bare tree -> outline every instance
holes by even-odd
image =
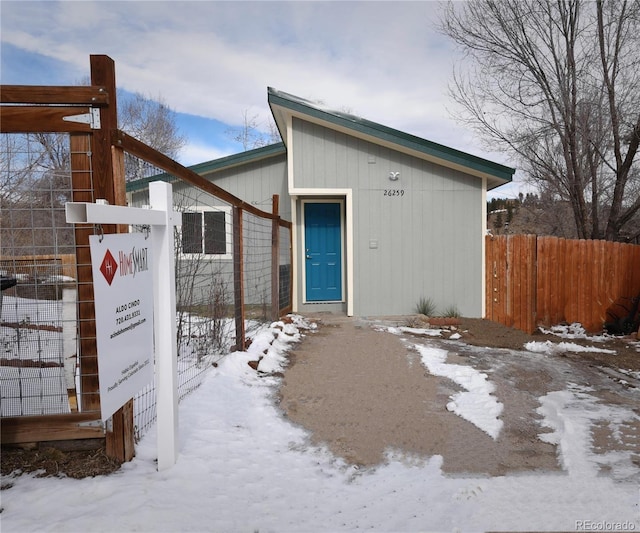
[[[69,135],[62,133],[32,133],[28,134],[0,134],[0,247],[5,254],[35,254],[55,244],[59,252],[73,250],[73,228],[65,223],[64,204],[71,199],[70,162],[70,150]],[[120,128],[131,135],[171,157],[175,158],[186,141],[178,132],[174,113],[163,102],[160,97],[157,102],[137,94],[132,97],[121,96],[119,110]],[[127,155],[125,161],[127,179],[135,179],[158,171],[141,160]],[[90,83],[87,78],[79,84]]]
[[[176,121],[176,113],[166,103],[161,94],[156,97],[146,96],[138,92],[132,94],[126,93],[122,89],[117,89],[118,115],[118,128],[128,134],[158,151],[175,160],[187,142],[187,138],[180,133]],[[84,77],[77,82],[78,85],[91,85],[90,77]]]
[[[55,245],[61,253],[67,253],[72,250],[73,240],[73,230],[65,223],[64,212],[64,203],[70,199],[71,192],[68,167],[69,163],[68,155],[69,151],[67,137],[61,134],[2,134],[0,138],[2,142],[0,150],[0,249],[3,255],[19,255],[36,254],[43,250]]]
[[[242,125],[238,128],[231,128],[226,131],[227,135],[234,141],[240,143],[245,151],[276,143],[281,141],[280,135],[276,126],[273,120],[268,120],[267,125],[267,133],[261,131],[262,122],[259,119],[259,114],[250,115],[246,109],[243,113]]]
[[[477,130],[492,149],[500,148],[515,154],[527,175],[546,194],[570,202],[577,233],[580,238],[603,238],[615,240],[631,237],[640,230],[636,225],[640,210],[640,172],[635,164],[640,138],[640,3],[623,0],[588,2],[581,0],[479,0],[474,2],[450,3],[443,13],[441,31],[453,39],[471,61],[466,70],[457,69],[449,92],[462,109],[458,117]]]
[[[175,159],[186,142],[186,138],[179,133],[175,118],[175,112],[165,104],[164,100],[160,95],[156,98],[146,97],[138,92],[131,97],[127,98],[121,96],[119,102],[118,117],[120,129],[171,158]]]
[[[176,159],[180,151],[186,143],[186,138],[179,133],[175,117],[175,112],[168,107],[160,96],[155,99],[148,98],[138,92],[131,97],[121,96],[119,101],[118,116],[119,128],[128,134],[169,157]],[[144,177],[148,170],[142,160],[127,155],[125,157],[125,172],[127,182]]]

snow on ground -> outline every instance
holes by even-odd
[[[442,330],[435,328],[418,328],[406,327],[402,327],[393,327],[385,328],[390,332],[395,334],[402,333],[409,333],[414,335],[436,337],[442,337]]]
[[[581,323],[573,323],[571,324],[561,324],[552,326],[549,328],[539,327],[540,331],[545,334],[550,334],[569,339],[587,339],[593,342],[604,342],[612,337],[607,334],[597,335],[591,335],[587,333]]]
[[[70,410],[64,371],[63,367],[37,368],[27,368],[0,366],[0,383],[2,387],[2,398],[0,404],[0,416],[10,416],[33,415],[68,413]]]
[[[156,472],[156,435],[152,430],[137,445],[137,457],[113,475],[80,480],[23,476],[12,479],[4,475],[1,483],[14,485],[2,492],[2,531],[129,531],[328,532],[367,529],[374,531],[425,531],[548,530],[640,530],[639,494],[637,485],[598,475],[600,467],[588,443],[590,426],[597,417],[611,415],[623,419],[624,413],[603,412],[584,390],[555,391],[543,397],[540,410],[544,425],[553,430],[540,437],[557,443],[565,472],[521,474],[497,477],[443,475],[440,457],[420,458],[389,454],[387,463],[371,469],[358,469],[332,456],[326,449],[312,446],[306,431],[283,418],[274,401],[278,378],[258,374],[246,364],[268,350],[260,364],[271,370],[281,369],[285,352],[300,333],[300,328],[279,323],[258,335],[247,352],[232,353],[207,375],[202,385],[180,404],[179,459],[172,469]],[[436,369],[443,364],[441,354],[428,352],[425,359]],[[490,395],[489,387],[479,381],[464,387]],[[442,369],[452,375],[460,374],[459,369]]]
[[[525,350],[538,353],[550,354],[569,352],[578,353],[593,352],[616,354],[615,350],[601,348],[594,346],[586,346],[570,342],[562,342],[556,343],[549,341],[544,342],[529,342],[524,345]],[[597,343],[606,341],[612,338],[609,334],[595,335],[589,335],[580,323],[573,323],[566,325],[556,325],[549,328],[539,327],[540,331],[545,334],[554,335],[558,337],[573,340],[579,339],[586,340]]]
[[[3,296],[0,311],[0,317],[3,322],[14,322],[30,324],[46,324],[59,326],[62,313],[63,300],[42,300],[7,296]]]
[[[448,351],[439,348],[415,344],[415,348],[420,353],[422,361],[432,375],[449,378],[466,390],[454,394],[447,405],[447,409],[472,423],[495,439],[497,438],[503,425],[503,421],[498,418],[502,412],[503,406],[492,393],[495,389],[494,385],[487,380],[487,375],[469,366],[446,363]]]
[[[529,351],[533,352],[550,354],[568,352],[580,353],[593,352],[616,354],[615,350],[604,349],[592,346],[585,346],[574,343],[565,342],[555,343],[549,340],[545,342],[532,341],[525,344],[524,348]]]
[[[595,455],[589,453],[591,442],[590,429],[594,423],[605,421],[612,426],[614,434],[619,433],[626,422],[640,419],[637,415],[622,407],[601,404],[601,400],[589,393],[595,391],[588,387],[580,386],[570,383],[567,390],[554,391],[541,398],[541,407],[536,411],[543,416],[543,426],[551,428],[553,432],[540,435],[542,440],[559,446],[559,456],[562,466],[571,476],[587,478],[597,478],[599,468],[594,468],[594,464],[611,471],[613,479],[637,478],[637,466],[633,466],[631,454],[617,452],[599,453]],[[638,496],[640,501],[640,488]]]

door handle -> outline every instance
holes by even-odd
[[[310,255],[306,255],[306,259],[312,259],[312,256]]]

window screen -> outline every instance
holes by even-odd
[[[202,253],[202,213],[185,212],[182,216],[182,253]]]
[[[224,254],[227,252],[226,247],[225,212],[219,212],[209,211],[203,213],[204,217],[204,248],[205,254]]]
[[[204,212],[184,212],[182,216],[182,252],[185,253],[222,255],[227,253],[226,218],[225,220],[226,213],[223,211],[206,211]]]

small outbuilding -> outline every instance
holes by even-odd
[[[412,314],[420,298],[429,298],[440,311],[454,306],[463,316],[478,317],[484,316],[485,274],[486,192],[512,180],[514,169],[345,113],[269,88],[268,102],[283,142],[190,167],[194,171],[245,201],[265,209],[273,194],[280,195],[280,216],[293,222],[293,312],[335,311],[357,316],[388,316]],[[134,182],[127,188],[134,193],[141,185]]]

